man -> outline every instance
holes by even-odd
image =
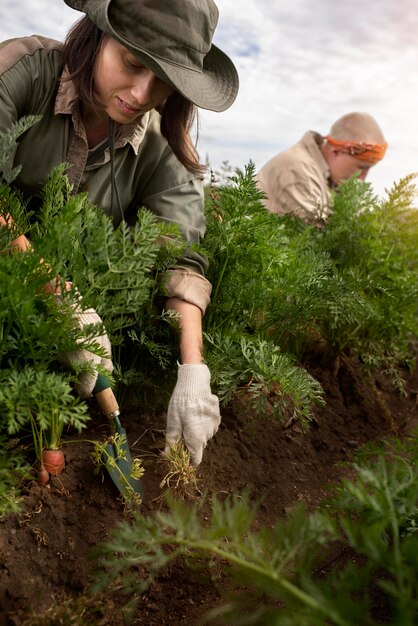
[[[257,176],[257,185],[266,194],[265,205],[272,212],[280,214],[290,213],[309,223],[317,223],[329,214],[332,200],[331,190],[335,190],[344,181],[357,174],[361,180],[365,180],[370,168],[383,158],[387,147],[382,131],[373,117],[366,113],[351,112],[338,119],[332,126],[328,135],[324,137],[315,131],[307,131],[300,141],[289,149],[278,154],[265,164]]]

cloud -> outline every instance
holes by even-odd
[[[227,160],[232,166],[243,167],[251,158],[259,168],[277,152],[293,144],[310,128],[326,134],[334,120],[350,111],[358,110],[370,112],[381,125],[390,145],[384,161],[372,169],[369,179],[380,194],[395,181],[418,169],[416,152],[418,83],[417,59],[418,55],[418,13],[414,0],[352,0],[345,2],[330,0],[246,0],[240,3],[235,0],[216,0],[220,14],[214,42],[234,60],[240,76],[240,91],[234,105],[224,113],[200,112],[199,150],[203,161],[207,158],[215,168]],[[2,0],[2,19],[0,25],[0,39],[35,33],[62,39],[70,26],[82,15],[67,7],[63,1]]]
[[[225,160],[240,167],[251,158],[258,167],[277,152],[293,144],[310,128],[326,133],[334,120],[350,111],[357,110],[370,112],[381,125],[389,143],[387,155],[383,162],[371,171],[369,178],[379,193],[403,176],[417,170],[415,139],[418,134],[418,118],[415,113],[418,98],[417,41],[418,13],[412,0],[401,0],[395,3],[391,0],[353,0],[349,3],[338,3],[331,0],[295,0],[291,3],[280,1],[272,3],[268,0],[246,0],[245,10],[239,11],[234,0],[218,0],[220,18],[215,38],[236,63],[240,77],[240,93],[231,110],[220,115],[205,111],[201,115],[201,149],[215,165]],[[257,41],[257,54],[243,56],[238,54],[246,41]]]
[[[33,2],[29,0],[19,0],[19,2],[14,2],[11,0],[2,0],[2,18],[0,24],[0,41],[10,38],[35,34],[43,35],[60,40],[64,37],[69,28],[82,14],[69,8],[63,1],[37,0]]]

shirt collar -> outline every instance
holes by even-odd
[[[318,133],[314,131],[308,131],[303,135],[302,141],[309,153],[315,161],[322,172],[325,179],[329,182],[330,176],[330,172],[328,164],[323,155],[320,148],[323,143],[323,137]]]
[[[55,115],[64,114],[74,116],[75,112],[79,109],[79,99],[75,87],[74,82],[68,78],[68,71],[65,67],[61,77],[55,102],[55,106],[54,111]],[[137,156],[138,151],[148,125],[149,113],[146,113],[138,119],[128,124],[121,125],[119,131],[117,139],[115,143],[115,149],[122,147],[129,143]]]

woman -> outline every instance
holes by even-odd
[[[112,217],[115,226],[123,219],[130,221],[135,218],[138,207],[144,205],[162,220],[178,224],[187,243],[199,243],[205,231],[201,174],[203,169],[199,163],[189,134],[197,106],[216,111],[226,110],[233,102],[239,89],[237,73],[230,59],[211,43],[218,16],[216,5],[210,0],[65,0],[67,5],[86,14],[70,31],[64,44],[38,36],[4,42],[0,47],[0,130],[6,130],[21,116],[37,113],[43,117],[20,140],[13,162],[23,167],[15,182],[25,194],[33,196],[42,188],[45,178],[58,163],[69,162],[68,174],[74,193],[87,191],[91,201]],[[181,330],[179,375],[167,411],[167,446],[183,438],[195,465],[199,464],[207,441],[215,434],[220,423],[219,400],[211,393],[209,369],[202,361],[202,317],[210,300],[211,285],[204,276],[207,260],[190,250],[177,266],[168,272],[166,308],[178,311]],[[29,245],[24,235],[14,242],[24,250]],[[95,382],[89,381],[82,395],[90,394]],[[83,318],[80,323],[96,320],[92,311],[89,319]],[[104,336],[102,345],[109,346]]]

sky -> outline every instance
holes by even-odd
[[[243,169],[251,159],[257,170],[276,153],[296,143],[307,130],[314,130],[325,135],[334,121],[349,111],[364,111],[374,116],[382,128],[388,143],[388,149],[384,160],[371,169],[368,180],[380,197],[404,176],[418,171],[417,147],[418,137],[418,5],[415,0],[289,0],[217,0],[219,19],[213,42],[231,57],[239,73],[240,89],[236,101],[228,111],[219,113],[200,110],[198,150],[202,161],[207,162],[217,172],[224,167]],[[0,17],[0,40],[37,33],[62,40],[69,27],[82,15],[59,0],[1,0]]]

